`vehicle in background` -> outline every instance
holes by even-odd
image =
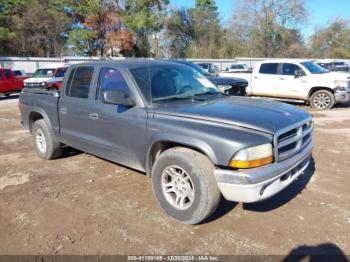
[[[67,68],[68,66],[67,64],[61,63],[53,63],[55,64],[50,64],[46,65],[39,69],[33,74],[31,78],[26,79],[24,82],[25,87],[28,88],[42,88],[47,89],[48,87],[48,81],[50,81],[55,75],[58,70],[61,71],[62,68]]]
[[[246,79],[250,83],[246,89],[249,96],[261,96],[282,99],[297,100],[307,102],[314,108],[319,110],[330,109],[337,103],[344,103],[350,101],[350,75],[337,72],[330,72],[317,64],[312,60],[280,59],[282,60],[268,60],[257,63],[253,70],[252,74],[248,74],[232,73],[231,75]],[[229,75],[227,73],[222,75]]]
[[[22,125],[30,130],[34,147],[39,157],[47,160],[58,158],[62,155],[62,145],[70,146],[100,157],[146,173],[150,178],[155,197],[164,212],[171,217],[186,224],[197,224],[209,217],[217,209],[222,195],[229,201],[248,203],[261,201],[275,195],[296,180],[308,166],[311,160],[313,144],[312,133],[313,127],[312,118],[310,114],[293,106],[277,102],[222,94],[208,79],[197,71],[187,66],[167,61],[151,60],[127,60],[123,61],[94,62],[70,66],[67,72],[61,92],[39,89],[25,88],[19,99]]]
[[[316,62],[318,64],[324,68],[330,71],[339,72],[350,72],[350,66],[347,62],[343,61],[333,60],[320,60]]]
[[[196,63],[201,67],[202,67],[204,71],[205,71],[209,74],[214,76],[219,74],[219,70],[218,67],[211,63]]]
[[[13,70],[14,74],[18,77],[23,77],[21,78],[27,79],[28,77],[28,76],[24,70]]]
[[[228,70],[226,71],[234,73],[235,72],[240,73],[247,72],[251,72],[251,71],[246,64],[232,64]]]
[[[47,89],[56,90],[60,90],[62,87],[64,77],[66,70],[67,72],[68,67],[58,67],[55,72],[54,77],[53,77],[47,81]]]
[[[206,71],[200,66],[199,65],[186,60],[177,60],[173,59],[175,60],[168,60],[170,61],[186,65],[191,67],[208,78],[211,82],[217,86],[221,92],[231,95],[245,96],[246,94],[246,87],[248,86],[248,82],[244,79],[234,77],[230,77],[214,76],[210,74]]]
[[[15,73],[11,69],[7,68],[0,68],[0,94],[7,96],[8,96],[12,93],[16,93],[20,92],[23,88],[24,86],[24,81],[25,77],[17,77]]]

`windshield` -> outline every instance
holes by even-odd
[[[244,69],[244,66],[242,65],[233,65],[232,64],[231,69]]]
[[[310,61],[311,62],[305,62],[301,63],[307,70],[313,74],[322,74],[330,72],[321,66],[315,63]]]
[[[45,78],[50,77],[52,76],[54,71],[56,70],[54,69],[39,69],[31,76],[34,78]]]
[[[190,98],[198,95],[207,94],[215,94],[220,93],[213,83],[212,83],[202,74],[190,67],[179,65],[166,65],[162,66],[158,66],[132,69],[130,71],[137,83],[143,95],[148,103],[165,100],[174,99],[181,99]]]

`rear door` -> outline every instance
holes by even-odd
[[[87,131],[92,127],[89,116],[90,112],[91,96],[91,92],[95,75],[95,71],[93,66],[79,66],[70,70],[69,75],[64,92],[61,92],[58,109],[60,125],[60,133],[64,142],[68,145],[86,151],[92,146],[92,140],[91,133]]]
[[[308,84],[306,75],[302,68],[296,64],[292,63],[283,63],[280,70],[277,84],[278,90],[278,96],[282,98],[288,98],[303,99],[307,97],[308,93]],[[300,70],[304,72],[304,76],[296,77],[295,71]]]
[[[274,97],[278,96],[278,90],[277,85],[278,75],[279,63],[262,63],[259,69],[259,71],[253,73],[251,81],[252,94],[255,95],[261,96]]]
[[[2,72],[2,70],[0,70],[0,93],[4,92],[5,88],[5,81],[4,76]]]

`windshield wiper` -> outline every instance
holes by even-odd
[[[176,96],[172,97],[153,99],[153,102],[165,101],[178,100],[184,100],[188,99],[200,101],[205,101],[205,99],[202,99],[196,98],[193,96]]]
[[[198,96],[207,95],[215,95],[219,94],[223,95],[227,95],[227,94],[219,92],[215,92],[207,91],[209,92],[205,92],[192,95],[194,96]]]

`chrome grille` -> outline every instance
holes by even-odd
[[[313,123],[311,118],[292,126],[286,128],[276,133],[274,140],[274,153],[276,162],[282,161],[286,159],[291,157],[299,152],[304,148],[312,141],[312,137]]]

